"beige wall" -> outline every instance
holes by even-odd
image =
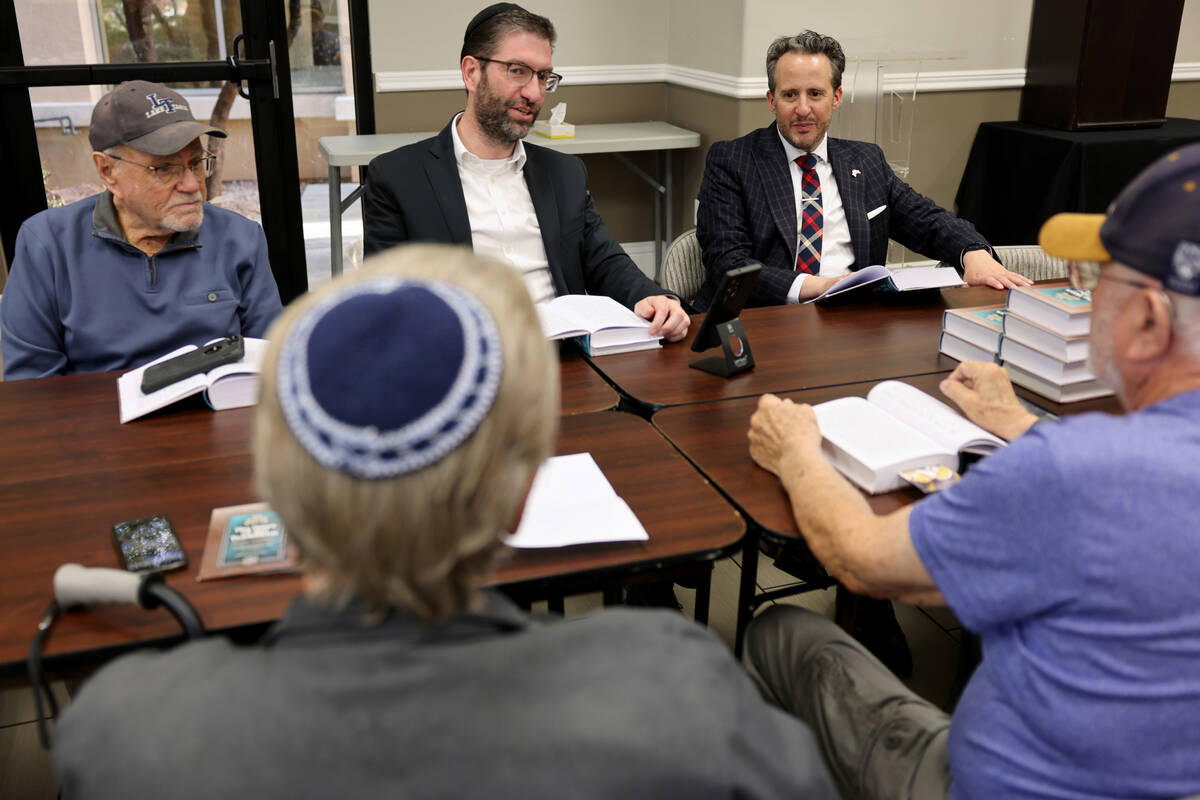
[[[725,74],[737,75],[740,71],[742,56],[740,38],[734,34],[742,29],[745,7],[743,0],[670,0],[667,63],[677,66]]]
[[[668,30],[668,0],[605,0],[601,2],[582,2],[578,0],[540,0],[526,5],[531,10],[549,17],[556,26],[558,37],[555,59],[556,66],[665,63],[667,54]],[[369,0],[373,68],[375,72],[456,69],[466,23],[487,3],[482,0],[450,0],[420,5],[392,0]]]
[[[797,4],[791,0],[617,0],[602,4],[572,0],[545,0],[532,9],[550,16],[559,29],[555,66],[593,66],[661,63],[742,80],[762,78],[765,48],[777,34],[809,27],[840,37],[850,55],[908,49],[951,58],[922,63],[922,71],[1022,69],[1033,0],[903,0],[864,0],[855,3]],[[700,148],[675,154],[676,231],[692,227],[693,209],[709,144],[738,136],[772,121],[763,99],[737,99],[723,93],[670,84],[571,85],[569,78],[550,103],[569,102],[569,120],[577,123],[661,119],[701,133]],[[909,181],[918,190],[950,209],[978,125],[982,122],[1017,118],[1019,89],[988,89],[970,91],[924,92],[918,95]],[[481,3],[452,0],[422,11],[420,26],[413,24],[411,10],[388,0],[371,0],[372,43],[376,73],[455,69],[463,28]],[[652,238],[652,202],[644,184],[608,156],[587,156],[593,194],[613,234],[622,241],[643,241]],[[438,131],[465,102],[462,90],[375,93],[378,131]],[[1177,61],[1200,61],[1200,0],[1186,0]],[[1200,84],[1175,83],[1168,114],[1200,118]],[[633,159],[645,170],[654,167],[649,155]],[[857,117],[853,136],[866,138]]]
[[[903,0],[861,0],[851,3],[801,4],[776,0],[747,0],[743,36],[742,75],[762,75],[765,49],[776,36],[809,28],[837,38],[848,56],[866,58],[881,54],[918,54],[952,59],[923,68],[941,70],[1023,68],[1033,0]]]
[[[95,34],[94,12],[91,7],[91,0],[16,0],[15,5],[25,64],[38,66],[62,64],[94,63],[101,61]],[[32,88],[30,92],[31,102],[56,101],[96,101],[103,95],[102,87],[79,86]]]

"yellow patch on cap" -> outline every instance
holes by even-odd
[[[1100,240],[1099,231],[1106,218],[1104,214],[1059,213],[1053,216],[1042,226],[1038,238],[1039,244],[1048,254],[1073,261],[1110,261],[1112,258]]]
[[[1192,192],[1196,190],[1196,182],[1193,180],[1188,180],[1184,182],[1182,189],[1186,192]]]

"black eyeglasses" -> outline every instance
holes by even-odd
[[[535,74],[538,79],[539,83],[548,94],[555,91],[562,79],[561,75],[548,70],[536,71],[527,65],[520,62],[510,62],[475,56],[476,60],[483,62],[496,63],[502,65],[506,68],[506,77],[515,85],[526,86]]]
[[[1105,279],[1141,288],[1156,289],[1161,288],[1148,283],[1124,278],[1102,272],[1100,262],[1096,261],[1070,261],[1069,266],[1069,279],[1071,289],[1091,291],[1096,287],[1101,279]]]
[[[1100,261],[1070,261],[1069,266],[1069,280],[1071,289],[1082,294],[1086,292],[1087,296],[1082,299],[1091,300],[1091,292],[1102,279],[1120,283],[1139,288],[1157,290],[1168,310],[1171,320],[1175,322],[1176,314],[1173,301],[1163,288],[1146,282],[1123,278],[1118,276],[1102,272]]]
[[[185,169],[191,172],[200,180],[211,176],[215,165],[216,156],[208,153],[186,164],[174,164],[154,166],[131,160],[109,153],[109,157],[119,161],[141,167],[150,171],[154,179],[162,185],[173,185],[182,179]]]

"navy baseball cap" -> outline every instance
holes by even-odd
[[[195,120],[187,100],[179,93],[161,84],[138,80],[122,82],[102,98],[94,108],[89,129],[89,140],[94,151],[100,151],[121,144],[152,155],[164,156],[176,153],[204,133],[224,138],[227,134],[223,130]]]
[[[1107,214],[1059,214],[1050,218],[1040,230],[1039,243],[1049,254],[1075,261],[1115,261],[1159,280],[1169,290],[1191,296],[1200,296],[1200,143],[1173,151],[1147,167],[1123,190],[1108,208]]]

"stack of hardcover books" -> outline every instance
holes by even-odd
[[[950,309],[943,312],[942,331],[939,341],[939,352],[958,360],[999,361],[999,353],[1003,336],[1005,305],[995,305]]]
[[[1100,383],[1088,367],[1088,334],[1091,322],[1091,298],[1089,292],[1071,289],[1064,284],[1021,287],[1010,291],[999,354],[1012,381],[1056,402],[1065,403],[1110,395],[1112,390]]]
[[[1013,382],[1056,402],[1063,403],[1108,396],[1113,392],[1098,381],[1088,367],[1088,335],[1091,319],[1090,292],[1070,289],[1064,282],[1010,289],[1007,304],[956,309],[944,311],[939,351],[958,360],[992,361],[1003,364]]]

